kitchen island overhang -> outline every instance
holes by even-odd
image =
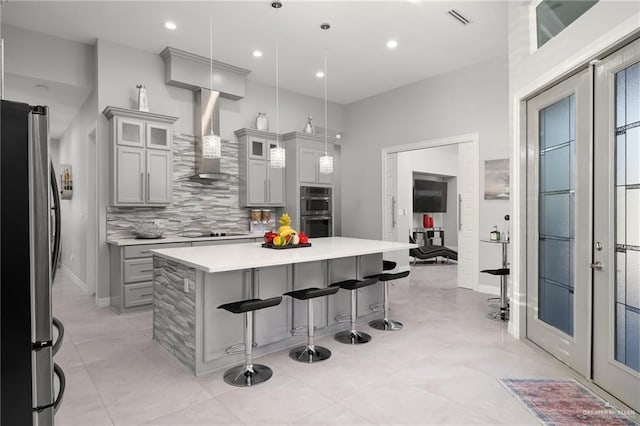
[[[311,239],[312,247],[276,250],[263,248],[260,243],[237,244],[217,246],[174,248],[153,250],[154,260],[154,295],[153,310],[154,338],[198,376],[242,361],[242,354],[231,354],[242,340],[243,317],[216,308],[221,304],[251,298],[267,298],[281,295],[289,291],[310,287],[325,287],[334,282],[376,274],[382,272],[382,254],[386,252],[408,250],[417,246],[406,243],[338,237]],[[280,306],[255,313],[255,356],[299,345],[305,336],[292,336],[292,329],[306,326],[306,305],[286,297]],[[344,291],[314,301],[316,312],[316,337],[348,329],[348,325],[335,320],[338,314],[349,312],[349,297]],[[358,324],[381,317],[383,313],[369,309],[382,301],[381,283],[358,291]]]

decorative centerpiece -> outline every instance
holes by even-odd
[[[268,232],[264,234],[264,242],[261,247],[276,249],[293,248],[310,247],[311,245],[308,240],[308,236],[303,232],[299,233],[290,226],[291,220],[290,216],[286,213],[283,213],[279,220],[281,225],[277,232]]]

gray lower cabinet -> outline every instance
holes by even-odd
[[[182,247],[190,246],[190,243],[168,243],[166,244],[151,244],[135,246],[122,246],[110,245],[110,304],[113,309],[120,314],[143,310],[151,309],[153,300],[153,259],[150,250],[163,248]]]
[[[238,238],[236,239],[201,241],[178,243],[169,243],[122,246],[110,245],[110,277],[111,307],[118,313],[126,313],[148,309],[151,309],[153,301],[153,257],[150,250],[177,247],[223,245],[230,244],[253,243],[263,240],[259,238]]]

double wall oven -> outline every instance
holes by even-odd
[[[300,230],[312,238],[325,237],[333,236],[332,201],[332,189],[323,187],[300,186]]]

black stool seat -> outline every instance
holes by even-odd
[[[493,275],[499,276],[508,275],[510,274],[510,269],[508,268],[501,268],[497,269],[490,269],[480,271],[483,273],[487,273]]]
[[[378,277],[373,277],[371,278],[367,278],[363,280],[359,280],[353,279],[334,283],[329,286],[331,287],[338,287],[347,290],[354,290],[372,285],[378,282]]]
[[[377,274],[366,278],[376,278],[380,281],[392,281],[407,277],[410,273],[410,271],[403,271],[405,272],[396,273],[392,274],[386,273]]]
[[[395,269],[397,265],[397,263],[395,262],[384,260],[383,261],[383,271],[386,271]]]
[[[339,291],[339,287],[332,287],[322,288],[312,287],[310,288],[302,289],[288,292],[283,294],[286,296],[289,296],[299,300],[305,300],[325,296],[337,293]]]
[[[275,306],[280,304],[282,300],[281,296],[271,298],[267,299],[250,299],[234,302],[228,303],[218,306],[218,309],[223,309],[236,314],[240,313],[244,313],[249,311],[253,311],[270,307]]]

